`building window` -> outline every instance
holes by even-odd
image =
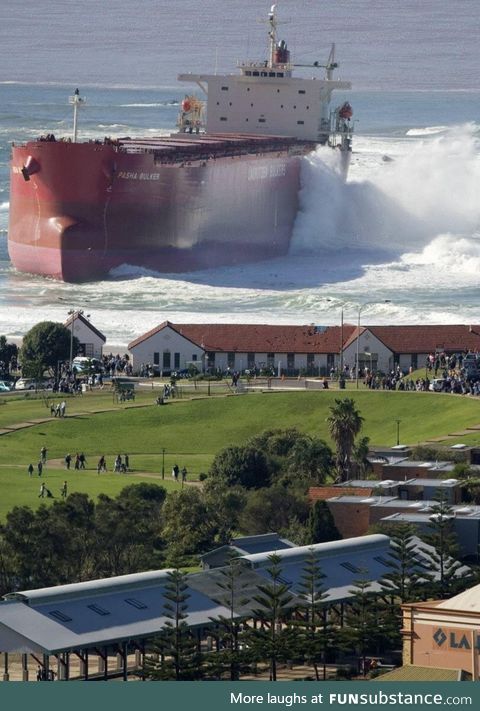
[[[411,357],[411,366],[413,370],[416,370],[418,367],[418,354],[412,354]]]
[[[222,86],[221,89],[223,91],[228,91],[229,89],[229,87],[227,86]]]
[[[250,70],[246,70],[245,73],[246,76],[251,76],[252,72]],[[249,91],[249,88],[247,88],[247,91]]]
[[[253,76],[257,76],[257,77],[259,76],[259,72],[257,71],[253,71],[252,74]]]
[[[283,77],[284,75],[284,73],[282,72],[278,72],[277,75],[277,77]]]
[[[315,354],[313,353],[308,353],[307,356],[307,370],[311,375],[313,371],[315,366]]]
[[[215,353],[213,352],[208,352],[206,353],[206,357],[207,367],[210,368],[214,368],[215,366]]]
[[[298,93],[301,94],[305,94],[305,90],[301,89],[303,90],[299,90]]]
[[[159,365],[160,363],[160,356],[159,352],[154,352],[153,355],[153,364],[155,365]]]
[[[220,117],[220,121],[227,121],[227,117]]]
[[[292,371],[290,370],[294,370],[295,366],[295,354],[293,353],[287,353],[287,370]]]
[[[255,366],[255,353],[250,352],[250,353],[247,354],[247,368],[249,369],[253,369]]]
[[[259,74],[263,77],[265,77],[269,74],[268,73],[263,71]]]
[[[235,352],[229,352],[227,355],[227,366],[230,368],[234,368],[235,366]]]
[[[174,367],[175,369],[179,369],[180,367],[180,353],[176,352],[175,354],[174,352]]]
[[[197,354],[192,354],[192,361],[195,362],[197,361]]]
[[[299,120],[298,119],[297,124],[302,125],[304,124],[304,121],[303,120]]]
[[[170,351],[164,351],[163,354],[163,368],[168,370],[171,366],[171,355]]]
[[[259,118],[261,119],[258,119],[259,123],[264,123],[267,121],[263,118]]]
[[[80,345],[83,349],[84,355],[87,357],[93,357],[94,355],[94,347],[92,343],[88,343],[84,344],[80,344]]]
[[[274,367],[275,361],[275,354],[273,353],[267,353],[267,365],[270,367]]]
[[[327,356],[327,369],[330,369],[335,367],[335,354],[332,353],[328,353]]]
[[[275,77],[275,72],[269,72],[269,77]]]

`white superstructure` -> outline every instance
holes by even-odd
[[[276,6],[273,5],[268,16],[269,32],[269,44],[268,59],[263,61],[248,61],[239,63],[240,74],[180,74],[178,80],[197,83],[207,97],[206,126],[207,133],[227,133],[281,135],[319,143],[331,142],[339,145],[349,149],[352,129],[350,123],[351,109],[348,103],[332,112],[330,106],[332,92],[336,89],[351,90],[351,83],[331,79],[335,67],[333,46],[325,68],[326,74],[324,79],[294,77],[292,73],[295,66],[290,60],[290,53],[284,40],[277,42],[277,32]],[[320,66],[317,61],[311,67]]]

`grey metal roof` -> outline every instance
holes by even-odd
[[[9,594],[0,604],[0,650],[6,652],[55,653],[68,650],[111,645],[121,641],[151,637],[163,628],[167,619],[164,613],[164,594],[168,571],[162,570]],[[360,578],[372,581],[371,590],[381,590],[377,581],[389,570],[388,562],[391,545],[389,536],[377,534],[367,536],[301,547],[251,554],[240,558],[239,597],[235,607],[237,616],[247,615],[259,605],[252,600],[258,592],[258,586],[268,578],[269,554],[275,552],[281,559],[282,579],[292,584],[292,593],[298,594],[306,560],[312,550],[316,553],[320,567],[325,576],[324,587],[327,594],[326,601],[333,602],[346,600],[351,596],[353,583]],[[225,581],[220,568],[187,575],[187,624],[194,627],[211,625],[212,618],[231,614],[223,602],[224,593],[218,586],[219,581]]]

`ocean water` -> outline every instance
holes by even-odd
[[[354,91],[335,96],[339,104],[347,98],[354,106],[356,134],[348,182],[339,180],[333,153],[323,148],[304,160],[300,209],[289,256],[256,264],[177,275],[158,274],[124,264],[103,281],[79,286],[16,273],[10,264],[7,251],[9,146],[12,141],[22,142],[47,131],[66,135],[71,129],[71,111],[66,99],[76,85],[88,99],[80,120],[81,138],[128,135],[156,135],[173,129],[184,87],[175,84],[176,72],[230,70],[238,58],[265,56],[265,26],[256,21],[269,10],[269,3],[250,0],[238,3],[203,0],[201,7],[203,22],[200,31],[198,3],[143,0],[134,7],[123,0],[66,5],[58,0],[24,1],[20,4],[0,3],[0,26],[8,28],[0,47],[0,332],[17,338],[40,319],[63,320],[71,307],[82,308],[106,335],[111,346],[120,346],[165,319],[176,321],[270,322],[331,324],[339,321],[341,307],[347,321],[355,322],[362,303],[362,323],[479,323],[480,313],[480,68],[476,32],[480,19],[480,5],[469,0],[427,0],[423,3],[358,0],[349,4],[324,4],[311,0],[278,2],[281,35],[286,37],[296,61],[325,60],[331,41],[335,40],[341,78],[352,79]]]

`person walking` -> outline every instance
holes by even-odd
[[[187,478],[187,470],[185,466],[184,466],[181,471],[181,475],[182,487],[185,482],[186,482]]]
[[[61,490],[61,496],[62,498],[66,498],[68,493],[68,485],[66,479],[63,483]]]
[[[174,480],[174,481],[178,481],[179,469],[178,465],[175,463],[172,469],[172,476]]]
[[[125,470],[130,472],[129,456],[128,454],[125,454],[124,457]]]
[[[66,407],[66,403],[63,399],[60,405],[60,415],[63,419],[65,417]]]
[[[80,469],[80,456],[78,452],[76,454],[74,467],[76,471]]]
[[[97,466],[97,474],[99,474],[102,472],[106,472],[107,470],[106,462],[105,457],[106,456],[102,455],[99,460]]]
[[[79,468],[85,470],[86,466],[86,460],[85,456],[83,452],[81,452],[79,456]]]
[[[43,498],[47,496],[46,486],[44,482],[42,482],[39,493],[38,497],[41,498]]]
[[[65,456],[64,460],[65,464],[65,468],[68,470],[70,469],[71,461],[72,458],[70,454],[69,453]]]
[[[30,477],[32,477],[34,469],[33,465],[34,464],[30,463],[28,469],[28,473]]]
[[[45,445],[43,445],[40,452],[42,464],[46,464],[47,458],[47,449]]]
[[[37,465],[38,476],[42,477],[43,467],[43,463],[41,459],[40,459]]]

